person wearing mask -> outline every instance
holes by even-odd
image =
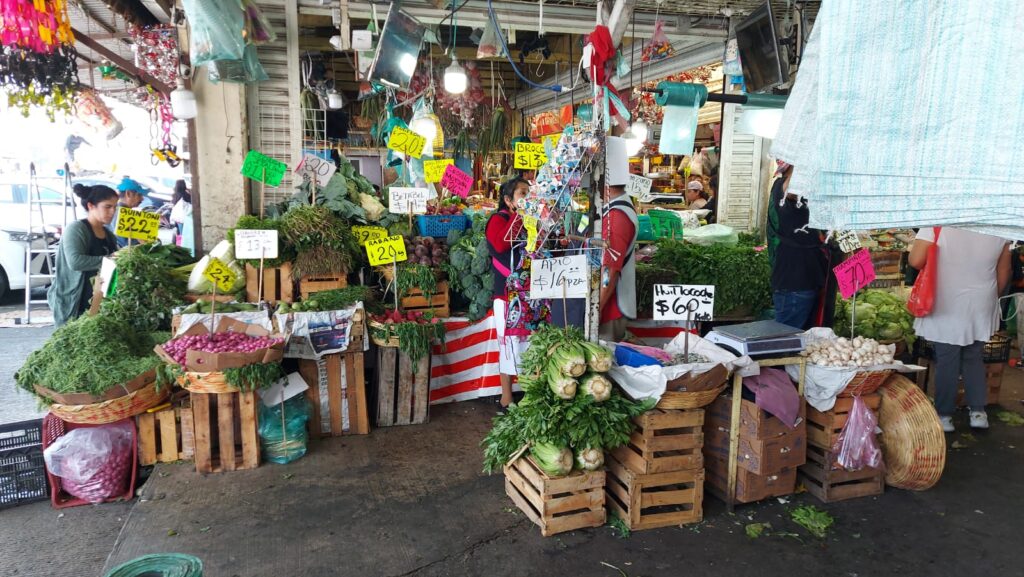
[[[709,196],[704,190],[703,184],[698,180],[693,180],[688,183],[684,196],[687,203],[687,210],[696,210],[705,208],[708,202]]]
[[[603,340],[618,342],[624,338],[626,330],[626,320],[636,319],[636,267],[634,249],[638,232],[638,220],[632,201],[625,191],[625,184],[607,185],[605,203],[602,208],[602,238],[605,244],[603,252],[599,307],[600,311],[600,336]]]
[[[785,165],[782,169],[782,176],[774,181],[770,200],[774,206],[776,218],[770,222],[770,237],[777,240],[772,267],[771,282],[776,321],[795,328],[806,329],[811,326],[822,289],[825,285],[828,273],[827,260],[821,232],[807,227],[810,213],[805,200],[787,192],[793,170],[793,166]]]
[[[143,210],[152,207],[152,203],[148,198],[148,192],[144,187],[134,180],[125,176],[118,186],[118,200],[117,204],[118,208],[123,207],[132,209]],[[128,245],[129,238],[123,237],[115,237],[118,247],[124,247]],[[116,214],[113,224],[113,229],[116,230],[117,216]]]
[[[529,183],[521,177],[516,176],[503,183],[500,188],[499,209],[489,217],[485,231],[491,260],[493,276],[494,318],[496,325],[499,344],[499,369],[502,392],[500,403],[504,408],[512,403],[512,376],[518,374],[518,363],[520,356],[526,347],[526,340],[517,336],[506,335],[506,282],[515,265],[514,240],[520,236],[523,226],[522,218],[518,214],[518,202],[524,198],[529,190]]]
[[[89,309],[93,294],[93,280],[101,266],[103,257],[113,254],[118,249],[113,232],[109,227],[113,220],[116,210],[118,195],[110,188],[102,185],[88,186],[79,184],[74,186],[74,192],[87,212],[86,218],[70,223],[60,239],[55,266],[55,277],[47,292],[47,300],[54,317],[55,325],[59,327],[76,318]]]
[[[954,432],[953,418],[959,379],[963,378],[971,428],[986,429],[989,425],[985,406],[987,402],[987,388],[984,363],[984,346],[999,327],[998,298],[1007,287],[1013,273],[1008,242],[1001,238],[950,227],[939,228],[937,242],[935,228],[927,227],[919,230],[908,258],[909,265],[920,271],[927,263],[929,246],[937,244],[937,271],[934,305],[929,315],[915,319],[914,328],[915,334],[933,344],[935,365],[935,404],[944,432]]]

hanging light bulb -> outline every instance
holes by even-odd
[[[187,120],[194,119],[197,115],[197,105],[195,95],[193,92],[185,87],[183,79],[179,76],[176,87],[170,94],[171,107],[173,116],[179,120]]]
[[[453,53],[452,64],[445,70],[444,79],[444,87],[447,92],[455,95],[464,93],[468,86],[468,78],[465,71],[459,63]]]

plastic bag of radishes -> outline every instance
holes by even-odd
[[[877,441],[877,418],[860,396],[855,396],[852,409],[849,415],[848,419],[832,449],[840,466],[849,471],[855,471],[865,468],[884,469],[882,454]]]
[[[44,450],[44,459],[48,470],[54,475],[61,478],[61,488],[69,494],[91,503],[99,503],[109,498],[124,495],[131,477],[133,435],[131,422],[126,421],[101,426],[77,428],[69,431]]]

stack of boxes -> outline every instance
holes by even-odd
[[[839,396],[832,410],[822,412],[807,406],[807,463],[799,469],[799,477],[808,491],[825,503],[880,494],[884,491],[884,471],[868,467],[857,471],[847,471],[838,465],[837,456],[832,450],[849,418],[855,399],[850,396]],[[860,395],[867,407],[877,414],[881,401],[881,395],[877,393]]]

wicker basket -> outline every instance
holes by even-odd
[[[369,323],[371,340],[377,345],[381,347],[386,347],[395,348],[399,347],[400,342],[397,335],[391,335],[389,339],[384,339],[382,335],[386,333],[386,326],[382,323],[371,320]]]
[[[216,394],[231,393],[240,392],[239,388],[228,384],[222,371],[214,371],[212,372],[186,372],[184,377],[179,377],[178,383],[185,389],[193,393]]]
[[[875,393],[890,377],[895,371],[891,369],[875,371],[859,371],[845,388],[838,396],[843,397],[851,397]]]
[[[678,392],[666,391],[657,404],[655,408],[662,409],[694,409],[701,408],[711,403],[725,390],[727,383],[723,383],[720,387],[711,390],[695,392]]]
[[[897,488],[912,490],[927,490],[938,482],[943,472],[946,458],[946,440],[937,414],[930,400],[913,381],[901,375],[896,375],[888,380],[879,390],[882,397],[878,417],[878,424],[882,431],[880,438],[886,470],[886,483]]]
[[[54,403],[50,407],[50,412],[64,421],[77,424],[106,424],[132,417],[141,413],[164,402],[170,394],[170,387],[165,386],[158,389],[156,381],[152,381],[147,385],[126,395],[110,400],[99,403],[82,405],[67,405]]]

